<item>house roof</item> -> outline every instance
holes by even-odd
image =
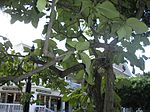
[[[130,70],[127,64],[128,63],[124,63],[122,64],[118,64],[120,65],[113,64],[114,71],[116,74],[120,74],[128,77],[134,76],[132,72]]]

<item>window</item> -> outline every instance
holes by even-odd
[[[6,93],[0,93],[1,94],[0,101],[1,103],[5,103]]]
[[[38,94],[37,97],[37,105],[44,105],[44,95]]]
[[[21,101],[21,93],[16,93],[16,97],[15,102],[18,103]]]

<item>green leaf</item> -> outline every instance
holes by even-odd
[[[91,0],[82,0],[82,3],[85,5],[82,5],[82,10],[86,9],[87,8],[92,6],[92,4]],[[80,1],[79,4],[80,5],[81,5]]]
[[[39,48],[42,48],[44,44],[44,40],[40,39],[37,39],[32,42],[35,43],[36,43]]]
[[[83,63],[86,65],[86,69],[85,69],[87,73],[87,75],[85,75],[85,79],[89,84],[93,85],[94,84],[93,79],[93,75],[91,71],[91,59],[90,58],[86,53],[82,52],[80,55]]]
[[[79,3],[79,7],[81,4],[80,2],[83,2],[81,3],[85,5],[82,5],[82,6],[81,10],[85,17],[87,17],[89,15],[91,7],[92,7],[92,1],[90,0],[84,0],[80,1]]]
[[[80,55],[83,63],[85,64],[87,69],[90,69],[91,64],[91,60],[90,57],[85,53],[83,51]]]
[[[120,38],[124,38],[122,37],[129,38],[130,37],[132,32],[132,28],[126,25],[123,25],[117,32],[117,33],[119,37]]]
[[[123,79],[118,79],[116,85],[117,88],[119,89],[124,87],[124,86],[128,87],[132,85],[131,82],[127,79],[125,78],[121,78]]]
[[[57,44],[54,40],[50,39],[49,40],[49,47],[53,48],[57,48]]]
[[[37,3],[36,8],[37,6],[37,8],[41,13],[45,8],[46,4],[46,0],[38,0]]]
[[[101,5],[100,2],[97,6],[98,10],[99,8],[98,12],[106,17],[110,18],[114,18],[119,17],[119,13],[116,9],[114,5],[110,2],[108,1],[103,2]]]
[[[89,75],[85,75],[85,79],[90,85],[94,85],[93,76],[93,74],[87,74]]]
[[[31,20],[32,25],[36,28],[37,28],[39,20],[39,18],[36,18],[35,16],[35,18]]]
[[[75,75],[75,79],[78,80],[82,80],[84,74],[84,70],[81,70]]]
[[[64,61],[68,60],[72,54],[72,52],[68,52],[67,54],[66,52],[66,55],[63,60]]]
[[[142,71],[144,71],[145,67],[145,62],[143,58],[140,58],[139,61],[139,65],[141,66],[139,66]]]
[[[77,41],[67,41],[67,44],[74,48],[75,48],[75,47],[77,43]]]
[[[146,32],[148,29],[146,25],[142,22],[135,18],[129,18],[129,20],[128,18],[126,22],[127,24],[127,25],[131,26],[134,31],[138,34],[140,34]]]
[[[6,41],[4,44],[5,47],[8,48],[12,48],[12,43],[10,41]]]
[[[10,21],[11,24],[13,24],[18,20],[12,17]]]
[[[89,49],[90,45],[91,44],[87,41],[83,42],[77,42],[76,47],[77,50],[85,50]]]
[[[25,53],[26,52],[30,52],[31,50],[31,49],[27,47],[23,47]]]
[[[64,94],[62,98],[62,100],[66,102],[67,101],[71,98],[66,95],[68,94]]]

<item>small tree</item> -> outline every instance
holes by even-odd
[[[123,1],[117,0],[55,0],[50,1],[46,0],[27,0],[23,1],[21,0],[15,1],[9,0],[5,1],[3,0],[1,6],[4,7],[5,11],[11,15],[11,24],[18,20],[27,23],[31,22],[34,27],[38,27],[38,22],[41,17],[46,17],[49,21],[45,25],[42,33],[46,38],[43,40],[39,39],[32,41],[37,44],[37,48],[29,57],[27,56],[24,58],[38,64],[42,64],[44,66],[36,67],[35,66],[34,70],[28,70],[28,73],[19,76],[4,77],[0,80],[5,82],[10,81],[17,82],[27,78],[27,77],[32,76],[32,80],[38,82],[38,78],[42,79],[43,84],[49,85],[57,88],[54,82],[61,81],[62,83],[62,79],[70,74],[74,74],[74,76],[83,80],[84,80],[83,87],[80,91],[82,93],[86,93],[84,101],[90,101],[90,104],[95,106],[95,110],[98,112],[114,112],[114,85],[115,75],[113,71],[113,64],[116,63],[116,64],[123,63],[130,60],[130,64],[133,68],[133,73],[135,65],[144,71],[144,63],[147,58],[146,56],[138,57],[134,54],[138,49],[144,51],[144,46],[149,45],[149,41],[147,37],[149,36],[148,28],[145,24],[149,24],[148,18],[149,14],[148,10],[149,4],[148,0],[139,1],[141,0],[128,1],[122,0]],[[66,41],[62,44],[65,44],[66,50],[57,47],[57,44],[55,40]],[[86,109],[86,105],[84,105],[81,109]],[[101,83],[103,78],[105,80],[103,84]],[[81,94],[77,98],[81,100]],[[61,70],[57,68],[58,66],[62,68]],[[62,90],[67,93],[65,89]],[[58,86],[62,89],[61,85]],[[145,23],[141,22],[144,21]]]

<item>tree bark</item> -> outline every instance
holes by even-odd
[[[94,79],[95,84],[92,86],[90,85],[89,87],[89,91],[93,98],[95,107],[95,111],[98,112],[103,112],[103,108],[102,110],[103,106],[103,101],[101,93],[101,86],[102,78],[101,74],[98,73],[96,69],[94,75],[95,81]]]
[[[104,111],[102,112],[114,112],[114,91],[113,93],[114,86],[115,74],[114,76],[113,68],[112,64],[104,69],[106,69],[106,87],[105,91],[104,106]]]

